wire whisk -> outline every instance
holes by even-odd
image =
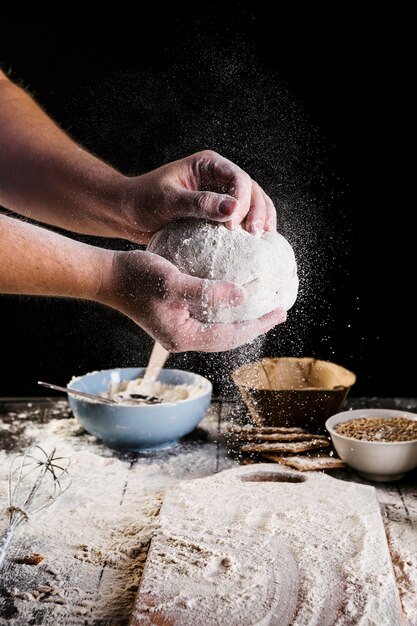
[[[57,498],[67,490],[72,482],[68,469],[70,461],[67,457],[57,456],[55,447],[49,454],[40,446],[36,445],[31,447],[14,458],[11,464],[8,476],[8,506],[6,510],[8,517],[8,525],[0,536],[0,567],[6,555],[16,528],[24,521],[28,521],[33,516],[53,504]]]

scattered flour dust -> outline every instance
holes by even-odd
[[[335,498],[326,484],[319,497],[331,499],[335,514],[317,514],[317,501],[273,494],[274,484],[263,483],[265,497],[253,499],[246,488],[250,483],[233,484],[219,499],[217,480],[223,481],[222,474],[201,489],[199,481],[178,481],[214,475],[216,468],[216,445],[183,445],[180,454],[168,453],[132,461],[133,456],[116,455],[83,431],[71,416],[66,402],[55,402],[48,423],[32,422],[30,410],[17,414],[9,421],[3,417],[4,428],[27,443],[38,443],[49,450],[55,445],[60,453],[71,458],[72,487],[51,508],[18,529],[2,571],[0,602],[10,603],[14,612],[0,622],[11,626],[41,623],[45,626],[78,625],[127,625],[137,590],[141,580],[151,538],[155,537],[152,560],[148,562],[143,607],[150,606],[150,591],[167,595],[160,608],[176,612],[195,611],[199,619],[192,623],[208,625],[212,609],[228,611],[240,626],[248,623],[285,625],[285,616],[298,610],[293,626],[337,624],[341,626],[400,624],[387,614],[375,621],[379,609],[377,599],[361,592],[366,564],[368,589],[379,589],[390,598],[390,573],[386,571],[384,558],[375,558],[385,541],[375,544],[375,521],[369,510],[371,489],[365,487],[352,512],[350,492],[358,486],[343,482],[343,500]],[[417,555],[415,547],[417,507],[407,513],[409,519],[397,519],[404,515],[394,498],[386,503],[385,518],[397,579],[408,626],[416,626]],[[8,501],[6,477],[14,450],[0,450],[0,503]],[[15,564],[16,559],[36,553],[45,557],[38,565]],[[219,579],[223,587],[222,603],[215,602]],[[163,569],[153,570],[156,555],[163,564]],[[247,533],[256,533],[257,542],[247,542]],[[342,539],[336,552],[334,529]],[[176,584],[184,579],[188,582],[175,594]],[[166,489],[170,492],[158,517]],[[259,604],[265,618],[257,619]],[[267,621],[271,612],[279,621]],[[323,597],[333,598],[330,607]],[[146,620],[154,613],[144,611]],[[325,476],[317,475],[316,481],[325,480]],[[253,471],[253,466],[239,469]]]
[[[160,531],[154,538],[140,590],[140,605],[135,612],[136,624],[156,624],[162,615],[166,622],[190,626],[226,624],[230,626],[262,625],[297,626],[390,626],[402,624],[400,602],[375,492],[371,487],[338,481],[322,474],[309,475],[305,482],[275,482],[273,475],[285,476],[279,468],[267,464],[230,470],[201,480],[183,482],[168,492],[160,513]],[[258,477],[265,472],[267,483]]]
[[[166,453],[162,458],[143,458],[133,464],[129,457],[117,456],[83,431],[75,419],[52,419],[49,423],[40,424],[30,420],[30,413],[22,413],[20,420],[25,427],[24,436],[28,443],[34,442],[49,450],[56,446],[60,454],[70,457],[71,487],[52,507],[18,528],[8,555],[8,560],[38,553],[45,557],[39,565],[3,565],[2,585],[16,609],[16,614],[0,623],[15,626],[30,623],[38,608],[48,603],[47,618],[43,617],[39,623],[56,626],[66,624],[127,624],[143,569],[150,541],[155,531],[155,525],[165,490],[182,478],[203,476],[214,472],[216,452],[215,445],[208,447],[209,451],[205,458],[191,443],[179,461],[175,454]],[[0,450],[0,505],[5,513],[7,499],[7,474],[14,451],[9,454]],[[0,518],[0,529],[6,522],[6,515]]]

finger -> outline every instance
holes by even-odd
[[[224,191],[239,201],[233,212],[233,219],[226,223],[228,227],[233,228],[240,224],[247,214],[250,208],[251,192],[251,179],[242,169],[229,160],[214,152],[206,151],[201,154],[200,174],[202,187],[211,189]]]
[[[248,174],[236,166],[236,171],[233,179],[234,181],[233,185],[234,191],[229,192],[239,201],[230,221],[226,223],[226,226],[231,229],[236,228],[246,217],[250,209],[251,201],[252,182]]]
[[[183,350],[190,350],[206,352],[220,352],[229,350],[252,341],[257,337],[267,332],[276,325],[284,322],[286,318],[286,312],[282,309],[277,309],[256,320],[234,324],[213,324],[211,325],[203,324],[192,318],[188,318],[180,332],[181,336],[179,346],[188,346],[180,348]]]
[[[193,277],[180,272],[176,278],[176,283],[174,287],[176,298],[181,301],[185,301],[192,305],[208,309],[215,309],[221,306],[230,306],[234,307],[243,303],[246,298],[246,290],[238,284],[227,281],[210,280]]]
[[[268,232],[275,232],[277,229],[277,216],[276,209],[270,197],[262,190],[264,196],[266,208],[266,215],[264,231]]]
[[[239,203],[237,199],[229,195],[208,191],[197,191],[179,190],[176,197],[175,202],[176,209],[175,211],[176,217],[197,217],[222,222],[227,222],[236,210]]]
[[[245,224],[245,228],[248,232],[256,237],[260,237],[265,229],[265,223],[267,211],[265,195],[259,185],[254,181],[252,181],[252,192],[250,209],[246,217]]]

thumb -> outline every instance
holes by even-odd
[[[180,217],[198,217],[221,222],[225,222],[229,221],[231,216],[238,210],[239,205],[239,201],[230,195],[217,193],[209,191],[195,191],[181,190],[176,197],[177,211]]]

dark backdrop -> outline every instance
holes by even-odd
[[[280,228],[294,246],[300,267],[301,292],[286,324],[251,346],[221,355],[182,354],[171,357],[171,365],[209,374],[221,392],[230,391],[229,374],[232,367],[259,355],[311,355],[336,361],[356,371],[358,378],[355,394],[415,395],[413,359],[414,346],[414,233],[408,220],[412,210],[404,192],[406,183],[399,140],[408,134],[405,113],[408,86],[406,15],[372,14],[341,8],[338,14],[307,12],[297,5],[292,13],[273,2],[241,3],[174,3],[168,10],[154,2],[143,19],[136,20],[122,2],[85,3],[84,9],[73,3],[46,9],[37,3],[11,2],[1,12],[0,62],[74,138],[127,174],[140,173],[209,146],[237,162],[264,186],[277,204]],[[129,320],[105,307],[76,301],[4,296],[0,297],[1,396],[44,393],[35,386],[39,378],[64,383],[73,375],[107,367],[145,365],[152,341]],[[100,245],[128,247],[126,243],[77,237]]]

